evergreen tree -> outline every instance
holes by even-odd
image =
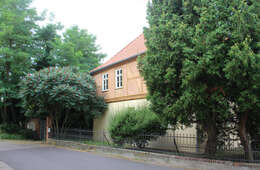
[[[259,97],[257,96],[259,87],[259,51],[259,1],[249,1],[233,0],[229,1],[221,0],[203,0],[199,1],[193,0],[153,0],[148,6],[148,14],[147,18],[150,26],[143,31],[147,40],[146,44],[148,49],[147,54],[140,62],[140,68],[148,87],[149,93],[148,99],[151,101],[153,109],[168,123],[176,126],[180,124],[190,125],[195,122],[206,131],[208,138],[207,142],[206,153],[211,154],[215,153],[219,134],[222,129],[218,127],[234,116],[238,119],[239,132],[241,140],[248,158],[251,160],[249,143],[244,134],[248,134],[249,129],[240,130],[246,127],[246,123],[240,123],[247,119],[242,116],[246,112],[248,116],[259,115],[258,108]],[[251,113],[253,109],[255,114]]]
[[[220,3],[227,8],[228,19],[226,19],[228,26],[227,30],[229,34],[227,34],[225,39],[226,43],[225,58],[223,58],[225,64],[223,70],[225,74],[225,78],[227,79],[226,90],[226,95],[229,101],[233,102],[232,108],[236,114],[238,131],[246,156],[249,160],[253,160],[253,156],[250,139],[260,138],[259,129],[260,126],[258,120],[260,120],[260,99],[259,95],[260,91],[260,22],[260,1],[256,0],[250,0],[244,1],[234,0],[232,1],[224,2]]]

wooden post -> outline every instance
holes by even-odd
[[[48,135],[49,121],[49,117],[46,117],[46,136],[45,134],[46,139],[45,140],[47,144],[48,142]]]

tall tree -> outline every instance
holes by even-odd
[[[167,124],[177,126],[180,124],[184,124],[188,126],[194,123],[201,125],[204,130],[207,130],[208,139],[206,153],[213,154],[215,153],[217,133],[217,113],[212,111],[218,108],[226,108],[216,102],[217,95],[211,94],[210,90],[216,86],[214,85],[210,85],[208,81],[194,82],[187,80],[188,75],[185,75],[187,68],[187,60],[192,57],[196,58],[194,41],[193,37],[195,36],[196,26],[199,22],[200,11],[196,10],[202,4],[198,1],[187,1],[177,0],[163,1],[155,0],[148,4],[148,14],[147,18],[150,26],[144,30],[145,37],[147,40],[146,45],[148,49],[146,56],[141,60],[140,65],[141,72],[145,79],[148,87],[149,93],[148,99],[151,101],[153,110],[160,114]],[[201,75],[201,80],[206,76]],[[195,74],[197,72],[191,72]]]
[[[19,100],[17,94],[19,89],[18,84],[25,73],[30,71],[33,45],[33,33],[37,27],[36,22],[42,18],[37,15],[36,10],[30,7],[31,0],[1,0],[0,3],[0,69],[0,96],[1,100],[0,104],[0,108],[2,120],[6,122],[13,121],[17,123],[19,117],[21,113],[19,110],[18,101]]]
[[[254,159],[251,146],[251,138],[256,138],[257,132],[259,136],[259,123],[255,123],[260,119],[260,99],[259,95],[260,91],[260,19],[260,1],[254,0],[240,1],[235,0],[223,3],[227,9],[228,18],[226,22],[229,26],[227,30],[227,34],[225,39],[228,48],[225,52],[225,58],[223,58],[225,65],[223,70],[226,76],[228,89],[227,87],[226,93],[229,100],[233,102],[232,108],[235,112],[237,116],[238,131],[246,156],[250,160]]]
[[[63,34],[63,37],[61,41],[59,41],[56,47],[56,54],[55,52],[57,66],[58,65],[63,66],[72,66],[76,67],[81,71],[89,71],[97,66],[98,66],[99,62],[105,57],[105,55],[99,52],[100,48],[96,43],[96,37],[93,35],[87,32],[87,30],[81,29],[80,30],[77,26],[73,26],[65,31]]]
[[[54,53],[58,40],[59,42],[61,37],[58,35],[58,31],[60,31],[63,27],[62,25],[58,23],[59,24],[48,24],[38,29],[37,30],[35,36],[35,47],[37,51],[35,54],[35,60],[33,64],[36,71],[38,71],[44,68],[50,67],[51,66],[55,66],[56,64]]]
[[[229,1],[221,0],[214,1],[210,0],[153,0],[148,6],[148,14],[147,18],[150,26],[143,31],[147,40],[146,44],[148,49],[147,54],[140,62],[140,68],[148,86],[149,94],[148,99],[150,100],[155,111],[169,123],[175,125],[179,123],[189,125],[192,123],[196,123],[201,126],[206,131],[208,138],[207,142],[206,153],[212,154],[216,153],[217,137],[220,130],[218,126],[235,115],[239,120],[238,126],[244,130],[246,126],[246,117],[241,117],[245,111],[252,116],[258,113],[258,93],[259,84],[257,80],[259,80],[258,62],[259,54],[259,9],[259,1],[247,1],[233,0]],[[241,135],[242,130],[239,130],[240,137],[246,153],[249,154],[249,143],[245,135]],[[242,132],[247,135],[248,129]],[[240,80],[239,76],[245,76]],[[246,155],[250,159],[251,155]],[[253,109],[255,114],[251,113]]]

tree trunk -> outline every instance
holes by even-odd
[[[3,110],[2,117],[3,123],[8,123],[8,119],[7,108],[7,94],[8,93],[4,92],[3,106]]]
[[[59,127],[58,119],[56,115],[55,116],[55,111],[54,114],[50,114],[50,116],[52,121],[52,125],[54,136],[57,138],[55,139],[59,139],[60,138]]]
[[[246,126],[248,118],[248,114],[246,113],[244,114],[242,114],[239,119],[239,134],[242,146],[243,146],[245,154],[245,158],[250,161],[253,160],[253,154],[250,142],[249,134],[247,132]]]
[[[208,137],[206,146],[205,150],[205,154],[210,155],[214,155],[216,153],[217,141],[217,136],[216,119],[216,113],[212,113],[212,115],[211,119],[207,122],[205,127],[206,127],[205,129],[207,133],[207,137]]]

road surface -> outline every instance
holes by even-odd
[[[180,168],[173,168],[153,165],[151,164],[136,162],[128,160],[109,157],[104,156],[88,152],[82,152],[64,149],[44,145],[36,144],[27,144],[15,143],[7,141],[0,141],[0,162],[2,161],[15,170],[185,170]]]

